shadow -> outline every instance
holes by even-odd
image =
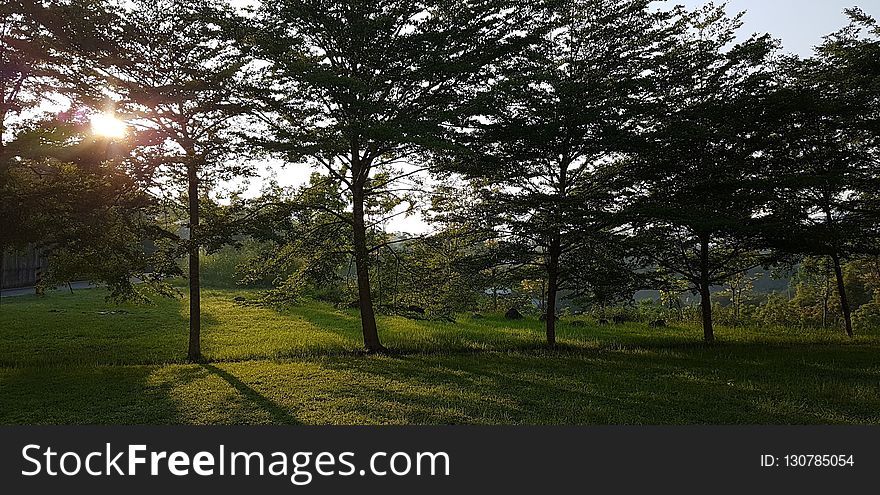
[[[288,425],[302,424],[297,418],[292,415],[284,408],[264,396],[230,373],[210,364],[201,364],[201,368],[222,379],[237,391],[251,403],[271,416],[274,424],[290,424]]]
[[[58,295],[41,300],[12,302],[0,317],[0,423],[28,424],[313,423],[482,424],[789,424],[880,423],[880,370],[876,338],[820,340],[811,334],[719,330],[719,343],[708,346],[701,342],[699,329],[687,327],[652,330],[639,323],[604,327],[559,325],[559,344],[551,349],[544,344],[542,324],[534,319],[511,323],[497,317],[451,323],[420,322],[394,317],[379,317],[381,336],[393,352],[387,356],[362,355],[358,313],[313,303],[275,313],[252,310],[231,311],[234,302],[208,299],[217,328],[206,318],[207,365],[156,365],[176,361],[186,346],[186,327],[178,300],[161,302],[149,307],[126,306],[127,313],[102,316],[97,313],[111,307],[96,290],[72,296]]]
[[[323,307],[312,304],[307,306],[292,306],[279,311],[278,313],[292,315],[298,317],[315,326],[325,331],[331,332],[348,339],[362,339],[361,326],[361,322],[359,313],[353,310],[337,310],[329,306]],[[377,315],[377,319],[382,318]]]
[[[218,326],[221,324],[221,320],[211,311],[206,311],[203,307],[200,317],[203,328],[205,327]],[[184,320],[188,325],[188,319]]]
[[[880,373],[874,348],[853,348],[845,356],[818,350],[799,352],[778,348],[749,353],[715,348],[672,351],[618,350],[538,350],[527,352],[446,353],[385,356],[324,356],[293,361],[255,361],[229,366],[200,365],[18,368],[0,370],[0,423],[25,424],[265,424],[820,424],[851,423],[876,424],[880,419]]]
[[[423,353],[480,352],[499,350],[522,350],[540,348],[542,344],[543,329],[537,328],[538,322],[512,322],[499,328],[494,320],[477,322],[463,318],[455,322],[412,320],[400,316],[376,315],[380,338],[395,354],[402,355]],[[332,332],[348,340],[352,344],[346,353],[362,347],[361,324],[359,314],[351,310],[339,310],[326,306],[314,304],[287,308],[283,312],[299,317],[323,331]],[[337,351],[329,353],[337,356]]]
[[[73,424],[77,425],[130,424],[175,424],[182,421],[177,404],[168,397],[172,384],[151,382],[151,376],[158,367],[150,366],[112,367],[32,368],[0,369],[0,424]]]
[[[598,424],[793,424],[876,423],[880,397],[876,366],[870,363],[872,351],[859,352],[848,365],[823,366],[823,353],[792,355],[781,349],[763,354],[742,354],[663,353],[602,350],[594,353],[486,353],[480,356],[460,354],[361,359],[329,359],[321,362],[324,367],[331,368],[347,376],[358,376],[358,382],[345,389],[350,398],[348,410],[381,423]]]

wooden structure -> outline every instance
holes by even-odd
[[[47,269],[48,261],[45,255],[40,250],[31,247],[21,251],[14,251],[2,253],[0,264],[0,288],[6,289],[10,288],[27,287],[34,286]]]

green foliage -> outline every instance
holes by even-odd
[[[49,99],[52,92],[68,90],[78,77],[76,68],[82,60],[100,55],[112,46],[109,36],[114,19],[112,8],[105,2],[79,1],[48,1],[44,2],[3,2],[0,6],[0,25],[2,29],[0,40],[0,130],[0,162],[6,159],[1,152],[9,133],[14,134],[27,126],[29,120],[44,118],[46,110],[40,106]]]
[[[201,258],[201,279],[202,285],[208,288],[223,288],[228,289],[237,287],[248,288],[268,288],[272,286],[272,279],[267,275],[261,277],[257,276],[250,276],[255,272],[254,264],[258,263],[261,254],[265,252],[266,245],[250,240],[245,240],[234,246],[230,245],[225,246],[218,250],[210,253],[204,253]]]
[[[744,274],[741,279],[733,278],[727,286],[718,287],[712,292],[713,314],[717,323],[732,327],[760,328],[769,327],[788,328],[799,331],[838,329],[843,321],[830,261],[824,258],[808,257],[798,264],[796,274],[791,280],[791,289],[788,295],[775,292],[768,293],[753,291],[752,287],[758,278],[756,274]],[[649,321],[657,318],[689,324],[697,324],[700,318],[698,307],[685,305],[680,291],[660,291],[660,300],[644,299],[636,305],[617,306],[593,311],[598,317],[607,318],[619,314],[635,321]],[[845,267],[847,292],[853,302],[854,311],[864,320],[856,326],[863,331],[874,331],[873,314],[877,293],[870,282],[873,278],[873,258],[852,263]],[[732,299],[731,283],[737,283],[740,302],[737,306]]]
[[[766,102],[774,86],[771,58],[776,47],[769,35],[755,35],[736,43],[736,34],[742,25],[741,15],[733,18],[725,16],[724,7],[710,3],[694,12],[684,14],[661,58],[650,89],[657,97],[643,124],[650,130],[638,134],[641,142],[631,173],[637,192],[628,204],[629,214],[642,247],[640,251],[645,265],[658,267],[687,282],[702,298],[704,337],[710,343],[713,339],[710,288],[754,267],[769,264],[772,253],[762,247],[758,234],[759,214],[766,200],[761,173],[767,168],[764,136],[774,132],[766,116]]]
[[[188,278],[195,295],[201,278],[208,286],[269,288],[262,301],[304,303],[313,298],[343,307],[358,299],[364,342],[370,350],[382,351],[373,312],[446,321],[462,311],[502,312],[512,306],[530,315],[556,311],[563,297],[601,316],[624,315],[640,322],[658,318],[692,324],[701,318],[706,341],[713,341],[712,319],[729,326],[785,325],[799,329],[851,327],[851,309],[863,330],[870,329],[880,294],[880,180],[878,163],[880,26],[859,9],[849,9],[850,25],[826,37],[810,58],[778,57],[770,35],[737,36],[743,20],[710,3],[694,11],[657,9],[650,0],[575,0],[562,2],[317,0],[264,2],[247,13],[211,1],[145,0],[122,2],[55,0],[0,5],[0,251],[37,244],[50,253],[49,285],[81,277],[107,283],[116,298],[144,299],[149,293],[172,293],[163,278],[180,274],[179,259],[188,254],[193,267],[204,252],[203,271]],[[269,157],[319,170],[303,188],[284,190],[272,182],[254,202],[216,189],[223,181],[248,179],[258,159]],[[392,218],[415,213],[425,196],[425,171],[436,172],[429,216],[437,230],[417,238],[387,230]],[[800,264],[789,298],[756,291],[750,272],[780,261]],[[92,138],[85,132],[90,111],[117,113],[131,124],[126,138]],[[36,120],[44,96],[56,91],[72,102],[71,110],[52,120]],[[629,301],[638,289],[660,290],[660,304]],[[552,343],[556,319],[546,318],[547,338]],[[701,298],[702,314],[690,301],[687,291]]]
[[[309,183],[290,193],[277,189],[270,190],[254,205],[250,229],[255,238],[265,243],[265,249],[252,260],[246,276],[246,281],[269,280],[273,288],[264,297],[267,302],[294,301],[306,294],[319,295],[322,299],[340,302],[345,299],[340,292],[343,279],[340,273],[341,268],[349,259],[351,251],[351,226],[342,196],[339,182],[316,173],[311,176]]]
[[[797,305],[792,303],[789,299],[780,294],[770,294],[765,303],[758,307],[755,313],[755,318],[759,321],[767,325],[780,326],[791,326],[804,325],[803,313]]]
[[[860,333],[876,333],[880,327],[880,303],[876,302],[873,302],[863,305],[855,311],[853,315],[854,319],[854,328]]]
[[[541,11],[524,27],[535,39],[525,49],[499,62],[497,82],[464,124],[458,156],[446,164],[446,169],[489,182],[484,203],[480,204],[506,241],[520,245],[529,258],[522,262],[542,267],[543,273],[527,283],[529,292],[540,293],[541,310],[555,314],[560,305],[558,294],[567,289],[576,291],[582,297],[614,302],[630,289],[625,271],[608,269],[583,251],[594,254],[604,247],[618,221],[613,215],[617,207],[615,196],[625,185],[620,156],[632,148],[626,135],[638,125],[640,110],[637,95],[644,91],[645,75],[653,71],[654,51],[663,41],[668,12],[649,8],[650,1],[586,1],[547,3],[547,12]],[[555,319],[547,318],[547,342],[554,342]],[[602,255],[601,259],[621,258],[616,252]],[[618,291],[608,289],[621,281]]]
[[[596,232],[589,241],[583,243],[564,258],[569,266],[567,280],[563,287],[567,291],[565,297],[581,305],[602,307],[630,302],[638,290],[654,287],[665,287],[665,282],[657,280],[656,274],[641,270],[637,263],[638,259],[631,243],[625,236],[609,232]]]
[[[6,146],[4,151],[13,158],[7,163],[7,179],[0,184],[0,196],[16,205],[3,220],[12,223],[0,238],[0,248],[19,248],[30,242],[49,257],[49,271],[42,282],[49,285],[63,284],[76,279],[107,283],[112,289],[112,296],[117,299],[145,300],[151,295],[169,293],[170,289],[161,279],[180,273],[170,252],[160,249],[145,249],[162,235],[153,218],[155,204],[150,196],[140,188],[135,177],[118,165],[127,148],[85,134],[85,123],[74,118],[69,123],[52,120],[34,123],[20,130]],[[144,282],[134,285],[133,280]]]
[[[880,34],[874,21],[858,9],[848,11],[851,21],[849,26],[826,37],[812,57],[804,60],[792,57],[781,62],[779,73],[780,87],[770,105],[778,122],[778,133],[767,151],[773,165],[766,189],[772,193],[768,202],[765,234],[770,243],[790,252],[806,255],[827,257],[832,260],[840,308],[848,335],[852,333],[851,311],[855,306],[848,298],[841,264],[861,255],[876,254],[880,248],[880,230],[878,226],[878,195],[877,124],[880,120],[880,102],[875,93],[880,67],[875,61],[880,49]]]
[[[157,252],[176,257],[188,254],[194,261],[202,248],[212,251],[233,240],[240,220],[241,202],[234,194],[224,206],[209,194],[219,181],[247,177],[254,166],[250,161],[240,159],[241,141],[231,129],[234,123],[241,124],[250,107],[241,98],[240,79],[247,60],[223,32],[224,22],[231,14],[229,9],[206,1],[184,2],[162,0],[127,2],[114,11],[113,49],[83,62],[77,69],[76,84],[69,91],[70,96],[91,106],[117,115],[128,123],[127,134],[112,144],[125,148],[116,165],[138,180],[138,186],[161,207],[145,213],[153,217],[154,238],[161,237]],[[199,274],[192,274],[190,290],[198,290]]]
[[[393,216],[412,212],[419,187],[418,174],[429,166],[428,156],[448,146],[449,124],[467,112],[474,91],[484,87],[492,76],[492,64],[520,46],[522,37],[515,33],[531,9],[509,8],[508,0],[488,0],[464,3],[452,0],[413,3],[407,0],[375,1],[310,0],[263,2],[251,17],[242,20],[240,42],[264,64],[253,86],[255,110],[268,128],[253,139],[264,150],[291,164],[317,166],[341,193],[336,198],[352,209],[338,219],[348,225],[330,234],[348,231],[356,275],[365,346],[373,351],[383,351],[373,313],[371,259],[374,252],[395,241],[384,234],[382,225]],[[292,290],[298,281],[288,280]]]

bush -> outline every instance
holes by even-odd
[[[854,330],[858,333],[865,334],[875,333],[880,327],[880,302],[872,302],[862,305],[853,315]]]
[[[202,286],[210,288],[233,288],[237,287],[258,288],[272,288],[272,281],[268,278],[242,283],[246,273],[251,272],[249,268],[252,263],[256,263],[262,250],[262,246],[254,241],[246,241],[240,246],[226,246],[213,253],[203,253],[200,261],[201,279]]]
[[[793,302],[789,301],[786,297],[780,294],[771,294],[763,305],[759,306],[754,313],[754,319],[757,324],[769,326],[791,326],[797,324],[802,324],[801,313]]]

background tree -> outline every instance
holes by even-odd
[[[345,204],[339,183],[324,175],[313,173],[308,183],[293,191],[289,191],[276,185],[266,189],[254,206],[248,232],[258,240],[270,243],[271,248],[262,254],[249,273],[249,279],[261,279],[269,275],[273,280],[273,288],[267,295],[264,301],[279,303],[294,301],[305,295],[321,292],[328,299],[337,303],[345,302],[347,295],[341,285],[344,279],[341,273],[351,256],[349,224],[345,215]]]
[[[796,284],[796,294],[793,302],[801,307],[814,305],[817,300],[821,307],[821,322],[822,328],[827,328],[831,312],[831,302],[836,292],[835,285],[835,276],[831,260],[826,257],[807,257],[802,262],[792,282]]]
[[[497,84],[480,116],[471,120],[469,138],[477,152],[461,160],[457,170],[470,176],[485,177],[499,186],[493,198],[496,209],[506,215],[506,233],[532,250],[543,267],[548,315],[556,311],[560,294],[571,275],[566,258],[607,232],[614,222],[611,216],[615,203],[615,191],[620,189],[617,159],[627,148],[627,133],[635,132],[645,74],[651,66],[652,54],[664,40],[669,13],[654,11],[647,0],[586,0],[552,3],[547,22],[533,28],[544,37],[530,49],[505,62]],[[546,320],[546,339],[551,347],[556,341],[556,319],[549,316]]]
[[[851,9],[852,23],[846,28],[828,37],[811,58],[804,60],[790,58],[783,63],[782,84],[776,103],[784,125],[775,143],[774,154],[778,166],[773,181],[775,191],[769,223],[773,228],[769,234],[770,241],[789,252],[829,258],[847,334],[852,336],[851,303],[848,299],[843,268],[847,260],[862,254],[880,253],[880,231],[877,226],[879,170],[877,124],[880,107],[876,93],[880,67],[876,61],[880,51],[880,32],[873,20]]]
[[[90,132],[88,109],[77,108],[52,116],[47,115],[67,100],[68,93],[82,75],[83,64],[112,52],[111,35],[115,18],[113,9],[103,2],[71,1],[25,2],[6,2],[0,8],[0,113],[0,266],[6,249],[33,249],[49,260],[49,272],[39,274],[41,284],[64,283],[83,277],[110,285],[111,297],[119,299],[141,299],[153,288],[167,293],[167,286],[158,282],[162,275],[176,272],[160,259],[158,251],[146,252],[143,244],[156,232],[148,212],[153,203],[130,174],[115,165],[128,149]],[[137,285],[132,282],[134,276],[146,283]]]
[[[628,239],[621,233],[609,232],[602,235],[596,235],[582,245],[568,257],[570,278],[567,286],[568,292],[567,297],[583,304],[603,309],[632,301],[635,294],[640,290],[656,286],[653,274],[644,270],[638,264],[639,259]]]
[[[0,150],[17,125],[12,119],[17,116],[19,124],[42,112],[40,104],[65,99],[58,91],[68,85],[80,59],[104,53],[110,48],[108,36],[114,13],[102,2],[70,0],[11,0],[0,5],[0,110]]]
[[[413,187],[400,184],[425,169],[424,152],[438,146],[448,132],[445,126],[464,110],[467,92],[487,78],[490,64],[516,47],[520,37],[513,35],[520,19],[528,18],[528,9],[506,9],[505,1],[489,0],[463,3],[450,0],[422,2],[400,1],[352,1],[307,0],[263,3],[246,37],[252,45],[256,56],[266,63],[260,96],[260,110],[267,132],[263,145],[289,162],[315,165],[340,185],[350,210],[344,215],[351,231],[358,286],[358,295],[365,348],[370,352],[385,352],[377,331],[370,284],[370,234],[385,220],[371,215],[374,198],[405,195]]]
[[[714,340],[710,289],[735,275],[766,262],[760,247],[756,216],[766,201],[766,188],[761,184],[762,154],[768,132],[765,106],[772,79],[770,58],[776,45],[768,36],[753,36],[743,42],[734,44],[736,32],[741,26],[741,15],[730,19],[722,8],[710,4],[684,17],[675,46],[664,52],[663,70],[657,70],[653,101],[657,104],[655,117],[645,128],[645,144],[633,173],[637,180],[637,193],[631,210],[634,227],[644,241],[646,263],[663,268],[687,281],[694,292],[700,294],[704,339],[708,344]]]
[[[437,183],[431,191],[431,206],[427,213],[428,220],[441,237],[456,243],[458,247],[455,268],[471,287],[489,298],[487,309],[493,312],[506,311],[510,306],[503,308],[499,305],[507,301],[535,260],[532,252],[504,232],[506,212],[498,210],[495,198],[501,189],[481,179],[471,180],[462,180],[447,172],[436,173]]]
[[[733,325],[738,326],[741,321],[741,316],[742,310],[752,293],[754,286],[755,276],[747,272],[740,272],[735,274],[726,280],[722,291],[718,295],[729,298],[730,306],[733,310]]]
[[[41,185],[40,177],[24,165],[19,154],[30,152],[20,145],[14,150],[9,149],[10,141],[17,139],[17,135],[33,136],[40,124],[34,124],[45,117],[42,106],[54,99],[64,100],[57,90],[67,86],[69,73],[79,57],[88,57],[105,50],[109,13],[99,4],[93,2],[59,1],[33,2],[35,1],[6,1],[0,7],[0,107],[0,220],[0,267],[4,253],[11,248],[22,248],[30,243],[40,241],[53,230],[48,226],[52,219],[44,201],[49,191]],[[38,144],[30,140],[29,145]]]

